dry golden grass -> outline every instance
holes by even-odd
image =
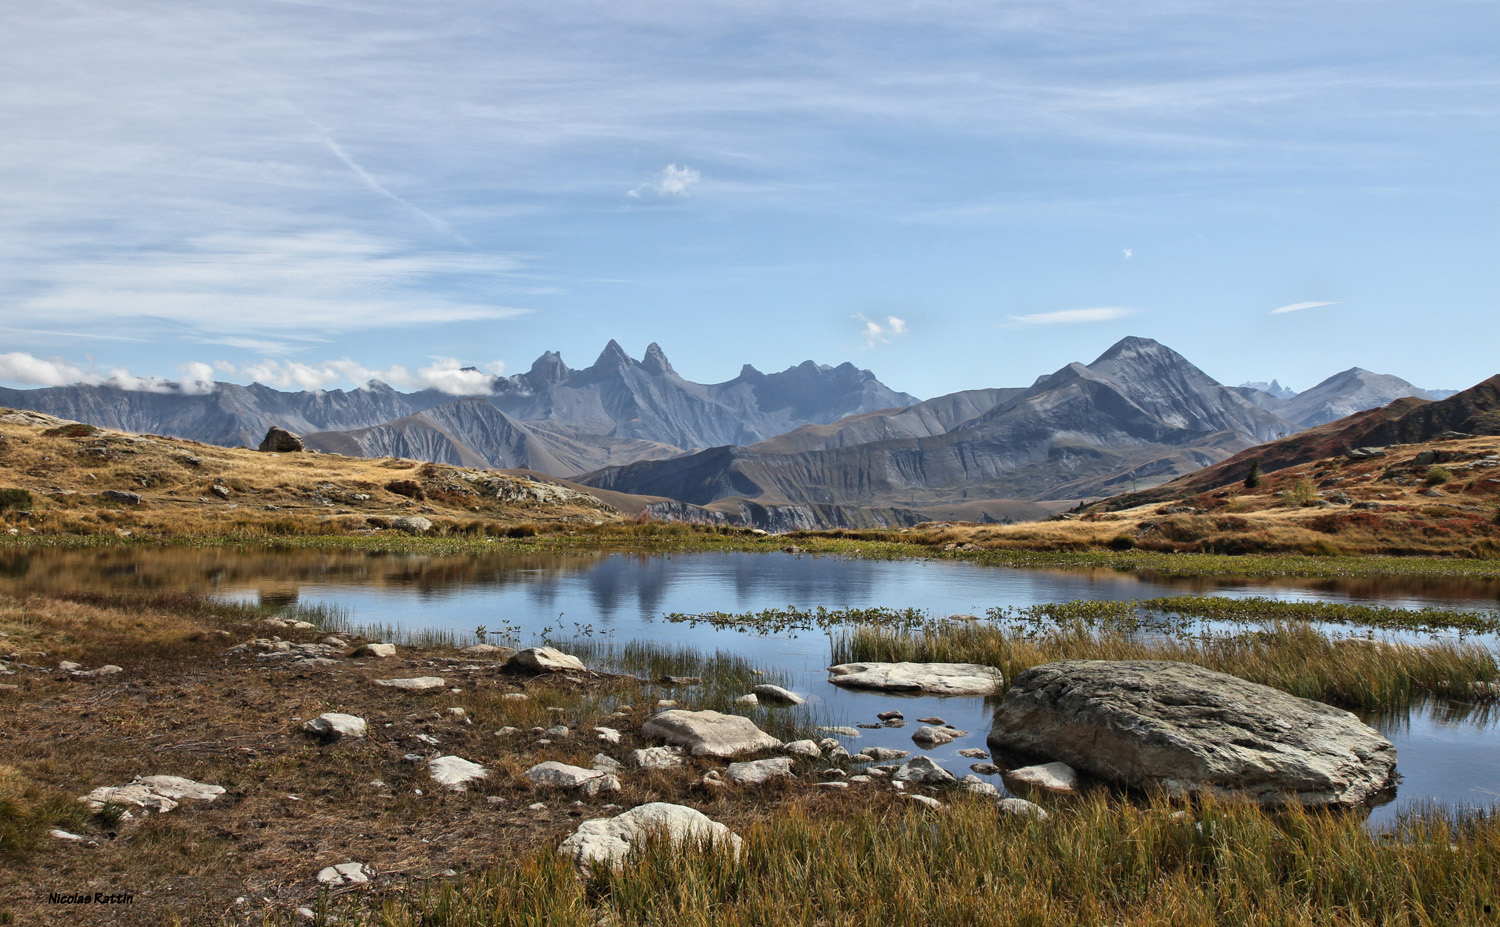
[[[416,514],[433,520],[437,534],[499,534],[524,524],[612,522],[622,516],[593,498],[575,494],[562,504],[520,498],[541,484],[497,473],[394,458],[365,459],[313,453],[276,454],[219,447],[181,439],[98,430],[34,413],[0,410],[0,488],[29,493],[30,503],[0,498],[0,528],[17,534],[112,535],[138,537],[228,536],[249,538],[304,534],[361,535],[388,528],[393,518]],[[140,496],[139,505],[101,495],[109,490]],[[421,489],[419,498],[391,490],[405,481]],[[227,499],[215,494],[215,485],[227,489]]]

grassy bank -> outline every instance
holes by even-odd
[[[1479,644],[1445,641],[1410,647],[1360,639],[1335,639],[1304,623],[1272,623],[1259,630],[1188,637],[1144,636],[1077,622],[1048,630],[954,623],[918,630],[873,626],[853,627],[834,632],[831,639],[832,663],[886,661],[979,663],[1000,668],[1008,681],[1029,667],[1067,659],[1170,660],[1196,664],[1305,697],[1348,707],[1393,708],[1432,696],[1462,700],[1476,699],[1476,685],[1500,680],[1500,663],[1493,649]]]
[[[489,927],[531,925],[594,927],[600,924],[724,927],[787,924],[869,927],[897,924],[1010,927],[1064,924],[1193,927],[1200,925],[1487,925],[1494,924],[1500,907],[1500,820],[1494,813],[1406,818],[1390,833],[1372,837],[1355,817],[1297,813],[1272,815],[1243,804],[1209,803],[1180,815],[1167,803],[1121,804],[1097,795],[1053,810],[1046,823],[998,816],[992,801],[958,796],[937,812],[879,804],[835,813],[799,806],[744,830],[745,849],[738,861],[725,851],[682,854],[658,843],[618,874],[579,879],[549,847],[460,883],[391,899],[372,912],[353,902],[329,906],[343,924],[374,927]]]

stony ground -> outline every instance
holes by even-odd
[[[121,821],[102,813],[68,827],[79,841],[45,835],[0,867],[0,924],[72,924],[259,923],[264,915],[316,904],[320,892],[404,893],[561,842],[583,819],[606,816],[652,800],[686,803],[735,828],[794,802],[829,806],[894,800],[878,781],[842,792],[813,786],[823,762],[794,757],[798,779],[765,786],[706,786],[702,775],[728,761],[689,757],[680,769],[634,769],[631,751],[658,743],[637,734],[664,694],[692,707],[694,686],[649,686],[633,678],[584,672],[532,674],[506,669],[498,653],[398,649],[394,657],[353,656],[358,640],[329,638],[319,630],[267,626],[208,626],[168,644],[129,652],[103,643],[98,653],[76,642],[50,652],[32,648],[47,635],[27,634],[26,618],[84,606],[31,599],[2,612],[0,654],[0,772],[27,785],[35,800],[71,801],[99,787],[125,785],[138,776],[173,775],[224,787],[225,793],[209,803],[185,798],[175,810]],[[535,786],[522,773],[545,759],[587,767],[600,752],[623,762],[622,790],[596,796]],[[425,761],[441,755],[457,755],[486,767],[489,775],[456,792],[436,786]],[[327,711],[365,718],[369,736],[328,741],[304,731],[303,723]],[[361,862],[376,875],[367,886],[326,889],[316,878],[325,866]],[[130,894],[130,904],[49,904],[51,892]],[[424,692],[380,686],[376,679],[441,676],[444,685]],[[601,741],[595,726],[621,731],[619,743]],[[109,608],[89,605],[89,616],[108,626]]]

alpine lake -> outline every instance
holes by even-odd
[[[352,552],[110,548],[101,550],[44,550],[0,556],[0,583],[12,592],[170,590],[207,594],[225,601],[311,606],[383,637],[521,646],[587,644],[593,668],[615,670],[608,655],[630,643],[696,650],[741,660],[804,697],[817,724],[855,729],[859,736],[839,735],[850,753],[871,745],[925,753],[959,777],[975,762],[958,751],[984,747],[995,699],[909,695],[846,689],[828,683],[833,629],[821,630],[810,623],[726,621],[723,617],[779,609],[791,614],[858,609],[911,610],[929,620],[993,621],[996,615],[1039,604],[1094,600],[1129,602],[1184,595],[1452,609],[1485,613],[1500,610],[1500,581],[1490,578],[1397,576],[1307,580],[1180,579],[1104,570],[997,567],[945,560],[875,560],[780,551],[647,554],[603,550],[565,553],[503,552],[468,555],[365,554]],[[1392,800],[1371,810],[1370,827],[1379,828],[1405,808],[1491,806],[1500,801],[1500,707],[1494,702],[1428,700],[1397,710],[1356,712],[1397,746],[1401,781]],[[898,708],[908,721],[935,716],[968,734],[948,744],[924,751],[910,739],[916,723],[902,728],[877,726],[876,714]],[[1327,634],[1410,644],[1459,635],[1457,631],[1388,630],[1343,623],[1320,625]],[[1229,634],[1246,631],[1242,623],[1197,621],[1190,633]],[[1500,648],[1495,633],[1466,633],[1464,640]],[[998,774],[983,777],[1004,789]]]

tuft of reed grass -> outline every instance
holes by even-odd
[[[984,664],[1002,669],[1007,684],[1026,668],[1060,660],[1169,660],[1191,663],[1287,691],[1298,696],[1357,708],[1394,708],[1431,696],[1467,700],[1475,698],[1476,684],[1500,679],[1500,663],[1492,649],[1472,642],[1439,641],[1419,647],[1357,638],[1332,638],[1305,622],[1274,622],[1248,632],[1210,633],[1182,640],[1145,636],[1075,620],[1041,632],[971,624],[941,626],[915,631],[866,626],[843,630],[831,636],[832,662],[960,662]]]
[[[578,927],[609,924],[735,927],[770,924],[836,925],[843,927],[907,924],[1004,927],[1062,924],[1156,927],[1195,925],[1386,925],[1392,927],[1493,925],[1500,906],[1500,815],[1493,811],[1406,814],[1388,833],[1371,834],[1355,816],[1291,810],[1272,814],[1242,801],[1206,801],[1186,811],[1160,798],[1133,805],[1095,794],[1054,809],[1047,823],[1000,817],[990,802],[960,796],[938,812],[884,803],[819,811],[801,805],[746,828],[740,857],[720,848],[693,851],[650,840],[616,873],[600,869],[578,878],[551,847],[457,883],[386,898],[372,911],[347,898],[339,923],[391,927],[548,925]]]

